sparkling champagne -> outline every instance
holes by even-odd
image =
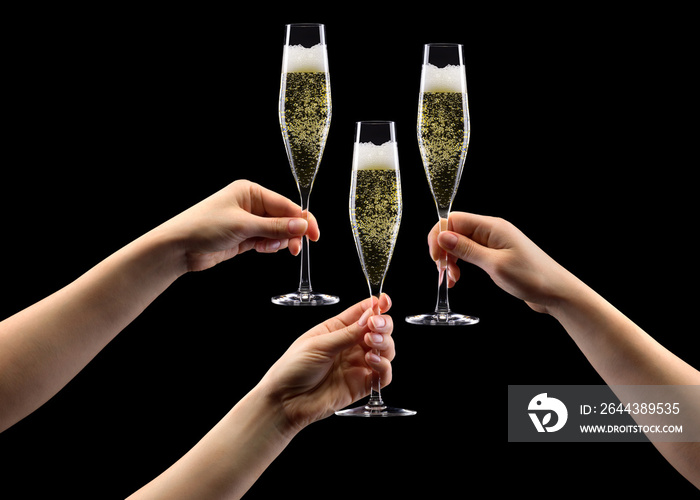
[[[387,270],[395,247],[402,214],[402,200],[399,170],[390,166],[377,165],[356,169],[351,189],[350,214],[352,229],[363,270],[371,285],[380,286]]]
[[[309,49],[298,46],[285,47],[285,51],[279,103],[279,116],[282,133],[293,174],[300,188],[310,189],[319,166],[330,126],[331,114],[330,80],[327,68],[325,45],[318,45]]]
[[[420,96],[418,129],[419,145],[427,177],[436,202],[439,209],[449,210],[460,181],[461,173],[469,142],[469,127],[466,109],[466,94],[459,92],[422,92]]]
[[[418,142],[429,183],[439,210],[449,210],[459,184],[462,169],[468,149],[470,131],[465,77],[463,67],[451,65],[441,68],[426,63],[423,68],[418,115]]]

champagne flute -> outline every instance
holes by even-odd
[[[461,44],[425,44],[419,100],[417,131],[419,146],[425,171],[438,212],[440,231],[447,230],[449,213],[459,184],[468,147],[470,130],[465,71],[463,60],[463,49]],[[423,325],[470,325],[479,322],[478,318],[452,312],[448,301],[447,254],[441,250],[439,262],[438,298],[434,313],[406,316],[407,323]]]
[[[402,201],[398,154],[394,122],[388,121],[356,122],[356,130],[349,206],[351,225],[359,258],[369,287],[370,296],[380,297],[386,272],[393,254],[402,215]],[[390,407],[385,404],[381,395],[381,381],[377,372],[373,370],[370,397],[366,404],[336,412],[340,416],[381,417],[415,415],[415,411]],[[378,306],[374,313],[379,314]]]
[[[310,193],[322,156],[330,126],[331,114],[330,84],[324,24],[287,24],[279,100],[279,120],[289,162],[300,194],[302,217],[307,217]],[[339,297],[314,292],[311,285],[308,237],[302,238],[300,280],[297,291],[272,297],[272,302],[279,305],[310,306],[334,304],[339,301]]]

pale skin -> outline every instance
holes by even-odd
[[[533,310],[553,316],[565,329],[595,369],[609,386],[660,385],[700,385],[700,372],[666,349],[583,282],[556,262],[512,224],[502,219],[454,211],[450,214],[448,230],[440,232],[437,224],[429,233],[428,240],[431,257],[438,262],[441,250],[448,252],[448,285],[453,287],[460,277],[457,259],[476,265],[485,271],[498,286],[510,294],[525,301]],[[674,467],[694,485],[700,489],[700,442],[654,442],[655,446]],[[687,401],[685,407],[696,412],[692,417],[697,423],[700,419],[696,401]]]
[[[237,181],[130,243],[54,294],[0,322],[0,433],[40,407],[74,377],[104,347],[170,285],[187,272],[202,271],[251,249],[265,254],[287,248],[295,256],[300,250],[303,235],[317,241],[320,235],[317,222],[311,213],[302,219],[299,206],[284,197],[249,181]],[[364,300],[300,336],[254,388],[186,455],[132,496],[139,499],[240,498],[300,430],[369,394],[372,370],[379,372],[384,386],[391,382],[391,361],[395,355],[392,318],[384,313],[392,306],[388,295]],[[371,354],[377,348],[382,356]]]

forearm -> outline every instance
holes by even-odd
[[[596,370],[608,385],[700,385],[700,372],[669,351],[603,298],[579,280],[572,278],[572,282],[567,288],[568,292],[550,312],[563,326]]]
[[[561,323],[602,378],[613,390],[623,404],[640,400],[650,390],[645,386],[677,386],[700,385],[700,372],[669,351],[591,289],[578,281],[570,287],[570,293],[552,313]],[[675,468],[693,484],[700,489],[700,442],[664,442],[652,440],[653,444]],[[671,402],[681,405],[685,420],[683,425],[687,434],[697,438],[699,434],[700,408],[694,395],[698,392],[685,392],[668,390],[668,395],[664,392],[654,401],[663,401],[664,395],[673,397]],[[646,423],[636,418],[638,423]]]
[[[78,373],[94,356],[173,282],[182,271],[182,260],[156,229],[126,246],[100,263],[73,282],[57,292],[0,323],[0,432],[30,413],[47,401]]]
[[[290,442],[296,432],[289,427],[281,412],[257,386],[247,395],[183,457],[159,476],[131,496],[130,500],[172,499],[233,499],[242,497],[268,466]]]

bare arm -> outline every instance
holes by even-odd
[[[177,278],[178,259],[158,237],[143,237],[120,250],[59,291],[0,323],[0,431],[9,427],[39,407],[56,393],[67,383],[108,343]]]
[[[556,306],[549,309],[550,314],[560,322],[593,366],[622,402],[638,401],[647,389],[638,389],[634,386],[662,385],[667,386],[700,385],[700,372],[672,353],[590,288],[580,282],[570,286],[571,293],[559,300]],[[695,486],[700,488],[700,442],[667,442],[652,440],[653,444],[672,465]],[[686,420],[686,432],[698,434],[697,430],[700,419],[700,403],[695,393],[678,393],[673,402],[681,404]],[[636,416],[637,423],[644,424],[643,416]]]
[[[597,293],[581,282],[577,280],[569,286],[570,293],[558,300],[555,306],[550,306],[547,311],[560,322],[596,370],[609,385],[700,385],[700,372],[669,351]]]
[[[384,386],[391,381],[391,361],[395,354],[392,338],[393,324],[389,315],[373,316],[372,306],[377,299],[366,299],[302,335],[272,367],[257,386],[250,392],[180,460],[131,496],[129,500],[180,499],[236,499],[243,495],[300,430],[363,397],[369,393],[372,367],[379,372]],[[391,306],[387,295],[383,295],[378,303],[381,310],[385,311]],[[382,350],[382,358],[376,361],[371,358],[371,348]],[[372,339],[378,334],[382,341]]]
[[[318,239],[318,228],[312,216],[309,224],[300,217],[300,208],[285,198],[248,181],[236,181],[214,195],[146,234],[110,256],[70,284],[46,298],[0,323],[0,431],[9,427],[42,405],[67,383],[109,342],[150,304],[153,300],[185,272],[205,269],[252,248],[268,253],[288,246],[293,254],[299,251],[301,234],[308,233],[312,239]]]

